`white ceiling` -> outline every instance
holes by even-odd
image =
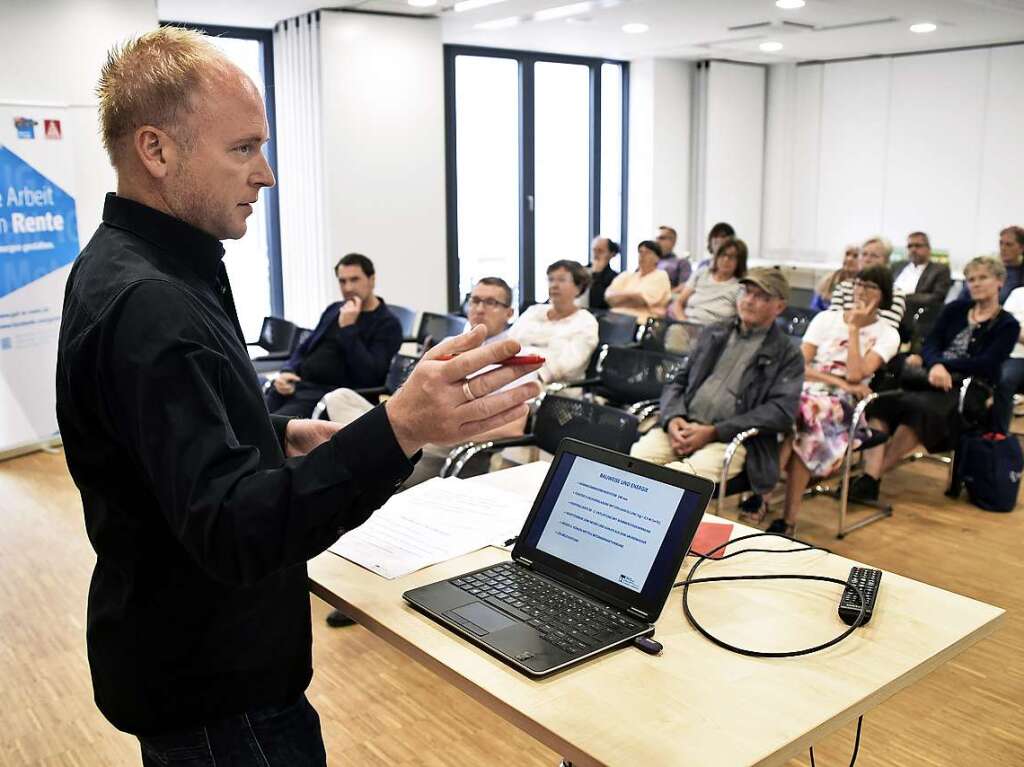
[[[1024,41],[1024,0],[807,0],[803,9],[786,11],[777,8],[773,0],[592,0],[587,11],[568,18],[538,21],[531,18],[535,12],[574,3],[578,0],[509,0],[461,14],[450,10],[454,0],[441,0],[434,8],[416,9],[402,0],[346,0],[327,4],[313,0],[158,0],[159,18],[235,26],[271,27],[276,21],[323,7],[442,16],[444,42],[630,59],[650,55],[689,58],[724,58],[762,63],[840,58],[1006,42]],[[477,24],[512,17],[520,19],[518,25],[503,29],[478,29]],[[929,20],[939,26],[935,32],[921,35],[909,32],[910,24]],[[623,23],[646,23],[650,31],[632,36],[621,31]],[[760,52],[759,43],[771,40],[783,43],[783,49],[774,55]]]

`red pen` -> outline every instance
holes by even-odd
[[[538,355],[517,355],[505,359],[495,364],[502,366],[523,366],[541,364],[547,360],[543,357]],[[441,361],[449,361],[459,355],[455,354],[444,354],[434,359]]]

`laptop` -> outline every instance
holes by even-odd
[[[539,678],[652,633],[713,491],[715,483],[572,439],[563,439],[508,561],[404,592],[403,596],[413,607],[523,672]]]

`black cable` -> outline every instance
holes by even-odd
[[[725,559],[745,553],[792,553],[815,550],[828,551],[814,545],[777,533],[762,532],[745,535],[725,542],[702,554],[696,554],[697,560],[684,580],[674,584],[673,588],[683,585],[682,605],[684,613],[689,623],[708,640],[726,650],[750,657],[773,658],[799,657],[825,649],[836,644],[846,638],[863,623],[866,610],[865,598],[859,587],[850,582],[826,576],[800,575],[749,575],[694,578],[696,570],[714,554],[729,545],[753,538],[770,536],[801,544],[802,548],[780,549],[741,549],[720,558]],[[701,625],[692,614],[688,601],[689,586],[701,583],[740,581],[746,580],[808,580],[832,583],[852,588],[857,595],[860,606],[859,614],[850,627],[832,640],[813,647],[791,652],[766,652],[737,647],[714,636]]]
[[[858,719],[854,748],[851,760],[849,767],[854,767],[858,755],[863,721],[863,714]],[[813,747],[810,747],[809,750],[811,767],[816,767]]]

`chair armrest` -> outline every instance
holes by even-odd
[[[721,500],[724,496],[727,486],[730,467],[736,452],[748,439],[760,434],[760,430],[756,428],[752,428],[742,431],[733,438],[726,447],[724,454],[718,492],[720,501],[719,511],[721,507]]]
[[[594,377],[570,382],[556,382],[548,385],[546,388],[549,393],[558,393],[568,388],[579,387],[589,387],[601,383],[601,377]]]
[[[497,452],[506,447],[536,445],[536,439],[533,434],[521,437],[501,439],[479,443],[471,443],[462,450],[447,476],[458,477],[468,462],[474,457],[482,453],[490,454]]]
[[[388,393],[386,386],[379,386],[377,387],[373,387],[353,389],[354,392],[368,399],[372,397],[382,395]]]
[[[649,400],[644,400],[633,403],[627,406],[626,411],[631,414],[639,416],[640,412],[647,410],[653,406],[657,407],[661,402],[657,399],[647,399]]]

